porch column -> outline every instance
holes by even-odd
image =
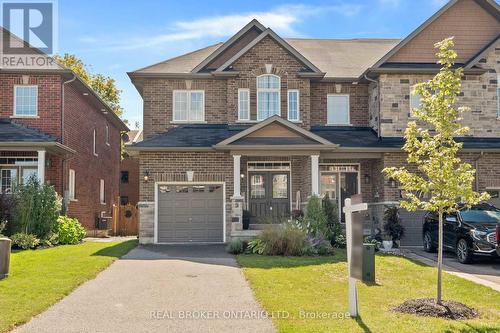
[[[37,172],[38,178],[41,184],[43,184],[45,181],[45,163],[46,151],[42,150],[41,150],[36,153],[38,153]]]
[[[311,173],[312,195],[319,195],[319,155],[311,155]]]
[[[233,188],[234,186],[233,197],[236,198],[240,198],[241,196],[240,181],[240,174],[241,170],[240,167],[240,163],[241,155],[233,155]]]

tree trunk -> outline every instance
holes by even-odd
[[[443,210],[439,208],[438,215],[439,213],[438,235],[438,261],[437,266],[438,270],[437,283],[437,297],[436,301],[437,305],[442,303],[442,272],[443,250]]]

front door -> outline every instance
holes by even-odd
[[[288,171],[261,171],[249,173],[249,209],[251,213],[251,223],[276,223],[288,218],[290,215],[290,202],[289,193],[290,179]]]

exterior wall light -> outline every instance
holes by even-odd
[[[364,178],[365,184],[370,184],[371,178],[370,180],[370,176],[369,174],[365,174]]]
[[[397,187],[397,183],[395,179],[391,178],[390,180],[389,178],[389,184],[391,188],[395,188]]]
[[[187,178],[188,182],[192,182],[194,177],[194,171],[186,171]]]
[[[147,169],[144,173],[143,179],[145,180],[143,181],[147,183],[149,181],[150,175],[150,173]]]

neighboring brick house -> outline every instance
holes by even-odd
[[[136,205],[139,201],[139,159],[136,157],[130,156],[126,152],[124,157],[120,163],[120,204],[125,205],[129,204]],[[123,136],[125,147],[142,141],[143,132],[141,128],[137,130],[132,130]]]
[[[9,192],[15,183],[22,184],[32,175],[37,175],[40,181],[52,185],[63,199],[63,213],[76,218],[89,230],[95,229],[96,216],[110,215],[119,195],[119,176],[121,131],[128,131],[127,127],[101,98],[77,76],[71,71],[52,62],[51,68],[0,68],[0,178],[1,191]]]
[[[383,177],[383,167],[405,164],[405,155],[401,152],[403,130],[411,117],[410,106],[419,106],[418,97],[410,94],[411,85],[429,78],[438,71],[433,43],[454,35],[459,65],[465,68],[463,93],[458,102],[473,108],[462,122],[471,127],[471,136],[457,139],[464,142],[463,157],[478,169],[476,190],[488,190],[497,198],[500,190],[500,120],[497,75],[500,71],[500,9],[493,0],[452,0],[404,40],[382,39],[283,39],[254,20],[227,41],[128,73],[144,100],[144,141],[127,148],[140,159],[140,242],[145,243],[196,242],[225,242],[231,237],[251,235],[252,231],[241,230],[242,208],[251,211],[251,224],[289,217],[291,210],[300,209],[311,194],[328,195],[342,206],[344,199],[354,194],[361,194],[364,201],[371,203],[371,216],[379,221],[385,203],[391,203],[401,198],[397,183]],[[408,245],[420,242],[419,224],[410,224],[416,217],[408,215],[405,219],[408,237],[403,241]]]

